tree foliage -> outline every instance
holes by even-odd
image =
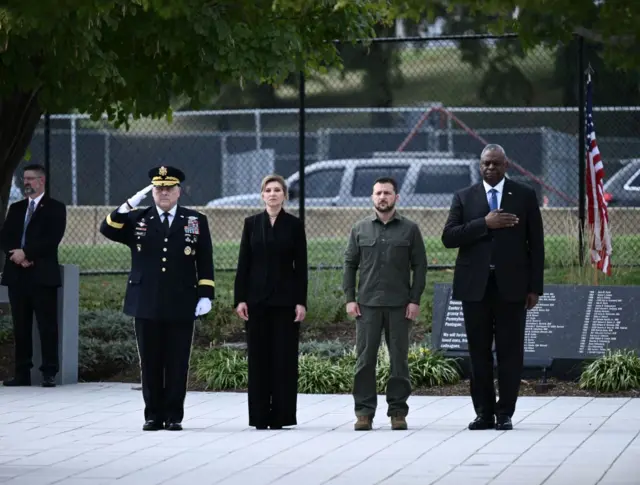
[[[40,109],[53,112],[68,112],[73,109],[99,116],[105,113],[118,123],[125,122],[128,116],[161,116],[166,114],[174,95],[185,94],[194,104],[211,99],[222,84],[237,81],[277,83],[301,68],[320,69],[340,62],[332,40],[372,37],[374,25],[383,20],[386,11],[381,4],[366,1],[236,0],[61,0],[54,2],[35,0],[10,0],[0,11],[0,95],[4,100],[17,92],[36,92]]]
[[[121,0],[5,0],[0,6],[0,201],[0,223],[4,216],[12,176],[24,154],[43,112],[64,113],[75,111],[91,114],[95,120],[105,114],[115,125],[126,124],[130,118],[170,116],[171,103],[176,97],[187,98],[194,109],[216,95],[221,86],[235,82],[280,83],[291,73],[301,70],[321,70],[341,64],[334,39],[352,40],[373,37],[375,26],[388,20],[390,11],[383,0]]]
[[[433,18],[437,11],[433,4],[445,5],[449,13],[454,13],[461,7],[465,9],[469,18],[485,18],[487,30],[494,33],[517,33],[523,47],[527,49],[543,44],[568,44],[577,33],[594,44],[603,44],[603,57],[609,68],[628,71],[640,70],[640,53],[636,47],[640,38],[640,2],[625,0],[444,0],[437,2],[424,2],[424,0],[402,0],[404,14],[416,19],[422,16]]]

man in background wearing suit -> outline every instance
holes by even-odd
[[[5,386],[31,386],[33,314],[35,314],[39,330],[42,360],[40,370],[43,374],[42,387],[55,387],[55,375],[59,372],[57,292],[62,283],[58,258],[58,248],[66,230],[66,206],[45,193],[45,168],[39,165],[29,165],[24,168],[24,193],[28,197],[11,205],[0,233],[0,246],[5,254],[5,264],[0,285],[7,286],[12,315],[15,351],[15,373],[12,379],[4,381]]]
[[[461,190],[454,195],[442,236],[443,245],[448,248],[459,248],[454,274],[452,298],[462,302],[471,366],[471,379],[470,390],[477,417],[468,425],[471,430],[497,429],[510,431],[519,391],[523,361],[526,312],[535,306],[543,292],[544,254],[544,239],[542,219],[535,191],[527,186],[505,178],[508,162],[504,149],[500,145],[488,144],[481,153],[480,170],[483,182]],[[498,368],[499,399],[497,403],[494,386],[492,345],[494,337]]]

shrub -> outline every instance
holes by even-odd
[[[456,384],[460,379],[460,372],[455,360],[445,357],[438,353],[434,353],[430,349],[417,345],[413,345],[409,351],[408,360],[411,384],[414,388],[421,387],[429,387]],[[377,384],[378,392],[384,393],[391,374],[390,369],[390,358],[389,351],[384,341],[380,348],[377,366]]]
[[[135,339],[135,335],[133,318],[129,317],[118,311],[108,310],[96,310],[94,311],[81,311],[79,318],[79,333],[80,337],[97,339],[105,341],[124,340],[128,340]]]
[[[215,344],[234,337],[239,337],[244,331],[244,323],[236,314],[230,303],[215,298],[212,303],[212,310],[202,318],[196,322],[196,328],[194,342],[202,344],[206,342]]]
[[[86,381],[98,381],[106,379],[139,365],[139,356],[135,336],[133,319],[120,311],[104,309],[100,310],[81,310],[79,317],[79,378]]]
[[[206,350],[199,350],[195,352],[192,357],[195,378],[200,382],[204,384],[206,390],[237,390],[246,389],[248,384],[248,364],[245,351],[227,348],[217,348],[213,347]]]
[[[85,337],[80,339],[79,344],[79,376],[81,380],[90,381],[97,381],[105,379],[124,371],[129,370],[135,364],[139,364],[139,356],[135,340],[105,341],[95,338],[89,338]]]
[[[0,319],[0,344],[8,342],[13,338],[13,330],[12,321],[11,317],[7,316],[2,316]]]
[[[301,355],[299,359],[299,372],[298,393],[321,394],[329,394],[350,392],[353,381],[353,368],[348,367],[341,361],[335,361],[315,355]]]
[[[209,349],[194,351],[192,358],[193,375],[198,382],[204,385],[206,390],[237,390],[246,389],[248,385],[248,364],[245,351],[228,348],[213,347]],[[298,392],[303,393],[335,393],[350,392],[353,376],[353,367],[345,365],[342,361],[337,359],[333,361],[327,358],[312,354],[304,354],[299,356],[299,379]]]
[[[459,382],[461,376],[459,367],[454,359],[449,358],[445,358],[442,354],[433,352],[429,349],[424,347],[416,347],[409,352],[409,366],[412,384],[417,387],[431,387],[455,384]]]
[[[617,350],[615,351],[607,350],[604,356],[597,359],[586,366],[580,377],[579,386],[584,389],[591,389],[600,392],[615,392],[634,389],[640,389],[640,360],[634,350]]]
[[[302,355],[312,355],[332,359],[338,359],[342,357],[351,350],[352,346],[349,344],[336,339],[331,341],[322,341],[312,340],[300,343],[299,348],[299,353]]]

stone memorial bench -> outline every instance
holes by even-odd
[[[58,338],[59,360],[60,369],[56,377],[57,385],[74,384],[78,382],[79,329],[79,265],[61,265],[62,286],[58,290]],[[42,377],[39,367],[41,363],[40,338],[36,320],[34,315],[33,344],[33,367],[31,371],[32,385],[40,385]],[[9,304],[8,288],[0,285],[0,303]]]

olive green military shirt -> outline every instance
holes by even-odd
[[[359,221],[352,227],[344,259],[343,289],[347,302],[356,301],[361,304],[371,306],[405,306],[409,303],[419,304],[426,283],[427,258],[423,239],[418,225],[397,213],[385,224],[375,214]],[[356,272],[360,271],[358,286],[358,296],[356,300]],[[410,275],[413,270],[413,281]]]

